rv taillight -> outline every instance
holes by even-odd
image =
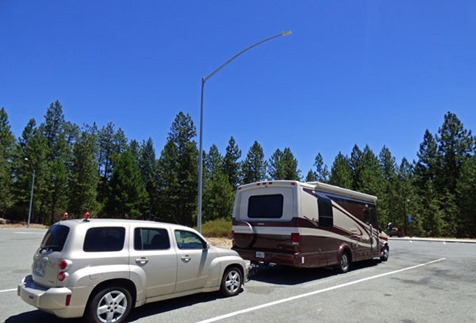
[[[298,245],[300,241],[300,237],[299,233],[291,233],[291,241],[293,245]]]

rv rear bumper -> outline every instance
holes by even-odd
[[[288,252],[262,251],[245,249],[235,248],[231,248],[238,252],[241,257],[254,263],[276,264],[280,265],[289,266],[300,268],[318,267],[325,265],[320,262],[316,257],[311,254],[305,254],[297,252],[294,253]]]

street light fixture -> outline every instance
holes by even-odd
[[[27,228],[29,228],[31,219],[32,207],[33,198],[34,188],[35,178],[36,172],[30,160],[26,157],[23,159],[28,162],[31,168],[32,172],[32,182],[30,198],[29,207],[28,220],[27,224]]]
[[[199,163],[198,186],[198,201],[197,224],[197,229],[201,234],[202,220],[202,201],[203,161],[203,156],[202,158],[203,151],[202,147],[203,137],[203,122],[204,100],[204,89],[206,81],[238,57],[246,52],[251,49],[261,44],[278,37],[291,35],[292,31],[285,31],[260,41],[246,48],[238,53],[232,57],[219,67],[207,76],[202,78],[201,87],[201,98],[200,121],[199,146]]]

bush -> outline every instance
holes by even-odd
[[[231,220],[223,219],[224,218],[220,219],[209,221],[203,224],[202,229],[202,233],[204,236],[211,237],[224,237],[231,238],[232,227],[232,223]]]

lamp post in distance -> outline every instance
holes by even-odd
[[[278,37],[291,35],[293,33],[290,31],[285,31],[270,37],[257,42],[241,51],[236,54],[220,66],[206,77],[202,77],[201,88],[201,97],[200,120],[199,143],[199,163],[198,186],[198,200],[197,223],[197,229],[201,234],[202,220],[202,202],[203,160],[202,153],[203,155],[203,123],[204,101],[204,89],[206,81],[230,63],[235,59],[249,50],[261,44],[271,40]]]
[[[28,162],[31,168],[32,172],[32,183],[30,196],[29,209],[27,225],[27,228],[29,228],[31,219],[32,207],[33,198],[34,188],[35,178],[36,172],[29,158],[25,157],[24,160]]]

